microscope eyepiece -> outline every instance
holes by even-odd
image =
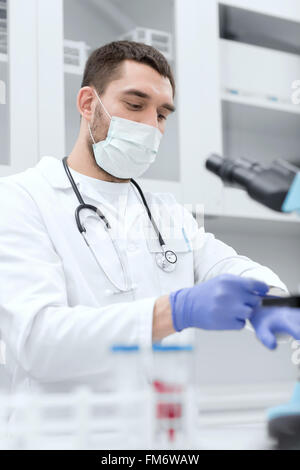
[[[246,159],[240,159],[234,160],[222,157],[216,154],[211,154],[206,162],[206,168],[221,178],[224,183],[234,186],[237,186],[247,191],[250,197],[272,209],[277,211],[281,211],[282,205],[289,190],[291,184],[296,173],[291,166],[287,166],[277,161],[268,167],[256,162],[250,161]]]

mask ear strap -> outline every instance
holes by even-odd
[[[96,144],[95,140],[92,134],[90,126],[90,124],[88,121],[88,129],[92,140],[93,144]]]
[[[96,90],[94,88],[94,91],[97,97],[105,112],[110,119],[112,118],[111,116],[106,109]]]

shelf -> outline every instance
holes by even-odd
[[[293,92],[292,85],[297,79],[300,73],[300,56],[292,54],[287,52],[277,51],[255,45],[243,44],[235,41],[224,39],[219,40],[220,61],[221,89],[225,92],[233,92],[237,94],[232,96],[241,96],[251,104],[251,100],[256,100],[259,105],[265,102],[267,107],[282,106],[282,110],[287,110],[293,112],[292,96]]]
[[[72,75],[82,76],[83,72],[83,71],[82,67],[75,65],[65,63],[64,66],[64,72],[69,74]],[[6,54],[0,53],[0,62],[7,63],[8,61],[8,55]]]
[[[296,237],[300,239],[300,215],[292,214],[287,215],[277,213],[273,219],[269,219],[245,216],[246,217],[215,214],[208,214],[204,216],[205,225],[206,229],[216,232],[226,232],[230,233],[234,232],[241,233],[246,233],[249,235],[269,234],[286,237]]]
[[[83,41],[76,41],[64,39],[64,72],[68,73],[82,76],[84,71],[85,64],[88,56],[88,50],[91,48]]]
[[[64,39],[64,72],[69,74],[82,76],[90,47],[86,43],[82,41],[74,41]],[[8,62],[8,53],[0,53],[0,62]],[[6,46],[4,50],[8,49],[6,44]]]
[[[219,5],[220,24],[220,37],[227,39],[232,39],[238,42],[260,46],[266,48],[273,49],[277,51],[287,52],[300,55],[300,45],[299,41],[300,33],[300,23],[296,21],[291,21],[284,18],[263,14],[259,12],[222,4]]]
[[[251,0],[218,0],[219,4],[229,10],[232,9],[241,10],[246,14],[244,15],[251,14],[265,15],[271,19],[279,19],[280,21],[295,22],[300,23],[300,9],[299,0]],[[280,33],[271,29],[276,38]],[[251,24],[248,20],[246,24],[248,31]],[[269,28],[270,24],[267,25]]]
[[[290,103],[290,104],[256,97],[235,94],[228,92],[223,91],[221,94],[221,99],[228,102],[233,103],[250,106],[254,106],[256,107],[289,113],[300,114],[300,106]]]
[[[300,151],[299,142],[300,112],[282,112],[288,110],[283,107],[275,107],[259,106],[255,101],[251,100],[250,104],[245,100],[239,100],[236,96],[229,100],[225,99],[222,102],[223,154],[232,159],[239,158],[245,158],[265,164],[269,164],[277,159],[284,159],[300,168]],[[298,110],[300,108],[295,105],[291,105]]]

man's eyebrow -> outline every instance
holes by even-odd
[[[131,89],[124,91],[123,94],[128,95],[136,96],[141,98],[149,100],[151,98],[150,95],[137,89]],[[161,105],[161,107],[166,109],[171,112],[174,112],[176,108],[175,107],[173,104],[167,103],[165,103]]]
[[[148,94],[137,89],[131,89],[124,91],[123,94],[132,95],[140,97],[145,99],[149,99],[152,98]]]
[[[176,109],[174,105],[167,103],[164,104],[160,107],[162,107],[166,109],[172,113],[175,112]]]

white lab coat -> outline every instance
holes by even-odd
[[[171,273],[164,272],[155,264],[155,254],[161,250],[150,224],[144,207],[138,199],[136,190],[128,183],[126,218],[130,223],[118,242],[136,290],[129,293],[112,293],[112,286],[99,267],[77,229],[74,214],[78,202],[67,178],[61,161],[53,157],[43,157],[36,166],[22,173],[0,179],[1,216],[0,221],[0,328],[6,345],[7,364],[12,374],[12,391],[63,391],[80,384],[87,384],[98,390],[109,390],[114,367],[108,348],[115,343],[137,343],[146,349],[150,349],[152,340],[152,313],[155,300],[163,294],[207,280],[224,272],[261,279],[270,285],[286,289],[276,274],[269,269],[237,254],[233,249],[198,227],[192,216],[177,203],[170,193],[145,193],[156,221],[169,247],[176,251],[178,258],[177,269]],[[105,237],[103,227],[94,213],[85,211],[84,222],[100,262],[114,279],[122,284],[122,270],[111,244]],[[107,205],[104,196],[95,189],[95,183],[89,186],[87,178],[77,184],[86,202],[100,206],[110,221],[115,220],[112,208]],[[191,342],[194,329],[189,329],[170,336],[163,341]],[[167,230],[169,225],[178,229],[176,236]],[[148,366],[145,360],[145,374]]]

